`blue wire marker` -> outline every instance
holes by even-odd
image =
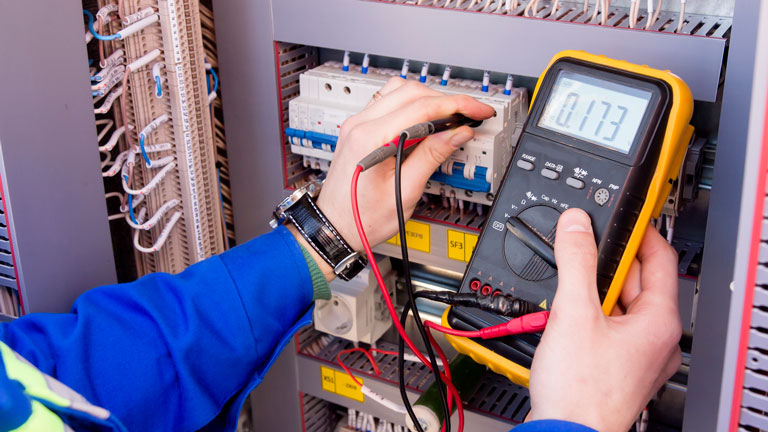
[[[144,159],[146,163],[147,167],[151,167],[151,162],[145,149],[145,138],[146,138],[144,134],[140,134],[140,148],[142,156]]]

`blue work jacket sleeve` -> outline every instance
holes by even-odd
[[[579,424],[560,420],[536,420],[538,421],[533,421],[522,424],[514,428],[512,432],[598,432],[593,429]]]
[[[0,327],[0,339],[43,371],[79,392],[92,403],[108,409],[131,431],[191,431],[201,429],[234,430],[237,414],[248,391],[257,385],[277,354],[295,330],[311,318],[312,284],[306,262],[293,236],[282,227],[227,252],[193,265],[179,275],[151,274],[129,284],[105,286],[88,291],[76,301],[70,314],[32,314]]]

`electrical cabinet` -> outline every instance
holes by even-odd
[[[105,42],[106,55],[125,55],[125,64],[137,66],[127,79],[87,84],[88,58],[97,55],[96,42],[84,45],[82,9],[107,11],[96,17],[117,13],[107,0],[0,3],[0,57],[17,66],[0,68],[0,319],[36,311],[65,311],[84,289],[160,270],[177,272],[190,264],[267,231],[272,209],[291,189],[326,176],[343,121],[363,108],[388,78],[401,75],[443,92],[468,94],[494,106],[497,113],[433,175],[407,229],[416,289],[451,290],[458,287],[525,119],[536,79],[556,52],[573,48],[672,71],[688,83],[696,101],[692,122],[698,131],[659,225],[679,253],[679,300],[683,330],[683,366],[658,394],[650,410],[650,431],[768,430],[766,308],[768,250],[764,231],[768,142],[766,131],[766,77],[768,73],[768,4],[759,0],[686,2],[653,2],[655,15],[643,1],[615,0],[600,8],[597,2],[531,0],[213,0],[215,20],[208,1],[180,0],[124,1],[127,15],[155,21],[127,42]],[[339,358],[376,393],[398,400],[395,355],[378,354],[379,375],[360,354],[340,354],[362,342],[390,351],[396,340],[369,277],[333,289],[337,296],[316,309],[318,325],[301,330],[254,393],[246,410],[258,430],[313,431],[349,430],[350,410],[371,415],[396,429],[405,424],[404,416],[346,389],[348,382]],[[523,420],[530,407],[528,390],[488,371],[465,402],[468,431],[507,431]],[[120,158],[138,161],[135,178],[147,184],[165,164],[149,165],[165,158],[173,163],[157,192],[147,196],[137,221],[106,197],[124,196],[120,165],[111,178],[102,170]],[[374,249],[389,264],[393,295],[402,306],[400,240],[396,236]],[[408,394],[415,400],[433,381],[422,364],[406,358]],[[17,17],[28,15],[46,24],[47,34],[29,33]],[[161,251],[137,252],[134,243],[156,245],[169,225],[172,232]],[[436,319],[443,309],[426,301],[420,308],[425,316]],[[219,70],[226,104],[221,103],[211,71]],[[136,229],[153,213],[161,223]],[[145,144],[148,155],[141,155],[128,140]],[[122,28],[108,21],[104,33]],[[96,145],[108,157],[99,164]],[[14,305],[26,300],[25,311]],[[405,330],[415,333],[412,320]]]
[[[372,67],[397,71],[405,60],[410,60],[408,79],[417,79],[422,62],[430,62],[428,84],[438,87],[443,67],[451,65],[454,79],[482,82],[483,71],[491,71],[491,84],[503,85],[506,74],[514,75],[515,86],[532,92],[535,79],[555,53],[567,49],[579,49],[675,72],[690,85],[696,102],[694,118],[698,138],[690,149],[683,177],[664,213],[676,217],[672,242],[680,254],[680,303],[685,335],[681,343],[685,355],[678,379],[670,381],[659,396],[651,425],[666,430],[722,430],[729,413],[715,409],[729,390],[721,386],[729,301],[734,270],[739,209],[742,185],[749,183],[739,175],[745,167],[747,148],[754,148],[744,133],[749,112],[759,118],[764,109],[749,104],[757,53],[754,39],[761,21],[755,11],[766,8],[757,1],[732,3],[708,2],[691,3],[681,22],[678,2],[665,2],[657,20],[646,27],[648,16],[644,11],[635,29],[629,29],[629,2],[614,1],[602,26],[600,14],[584,13],[582,2],[562,2],[554,12],[552,2],[541,2],[530,19],[523,16],[529,2],[479,1],[399,1],[328,0],[323,2],[283,1],[258,4],[242,1],[216,2],[217,26],[223,45],[221,53],[223,79],[245,96],[231,102],[225,114],[232,158],[233,193],[236,203],[235,220],[243,240],[267,230],[265,203],[275,202],[306,178],[321,178],[330,157],[317,157],[324,145],[297,147],[297,137],[285,135],[286,128],[297,129],[291,110],[323,95],[322,80],[308,94],[300,87],[323,74],[342,76],[343,51],[351,51],[351,72],[359,76],[366,53]],[[321,368],[338,368],[334,358],[322,351],[345,341],[308,329],[282,356],[277,367],[253,395],[253,414],[267,427],[291,430],[333,430],[309,418],[308,401],[343,418],[343,408],[365,409],[387,421],[398,421],[373,403],[356,402],[320,388]],[[443,201],[439,189],[416,210],[408,231],[427,242],[409,242],[411,261],[425,265],[417,281],[428,288],[449,287],[463,271],[484,220],[482,212],[461,210]],[[517,417],[481,407],[471,407],[473,418],[468,425],[472,430],[503,430],[514,425]],[[356,371],[383,392],[392,391],[392,381],[370,377],[364,363]],[[296,392],[279,396],[280,415],[274,413],[276,385],[288,382]],[[398,259],[399,249],[396,237],[375,250]],[[525,395],[525,389],[496,393],[495,408],[508,402],[508,394]],[[322,115],[344,117],[350,110],[330,103]],[[360,82],[365,97],[355,103],[364,105],[377,84]],[[339,99],[345,98],[343,86],[324,75]],[[296,411],[304,413],[303,421],[290,415]],[[312,131],[333,135],[332,129]],[[247,28],[250,38],[241,38]]]

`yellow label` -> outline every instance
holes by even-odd
[[[539,305],[539,307],[544,308],[542,309],[547,309],[547,301],[545,298]]]
[[[475,247],[478,241],[478,235],[467,233],[465,236],[465,262],[469,262]]]
[[[348,375],[344,372],[336,371],[336,394],[355,400],[362,403],[364,402],[364,396],[359,385]],[[362,378],[357,377],[357,381],[363,382]]]
[[[461,261],[466,261],[466,256],[465,233],[458,231],[447,229],[447,254],[448,258]]]
[[[344,372],[335,370],[327,367],[321,366],[321,370],[322,390],[355,400],[364,404],[364,396],[359,385],[348,375]],[[356,377],[358,381],[363,382],[362,378]]]
[[[418,250],[426,253],[430,253],[430,225],[426,223],[415,222],[409,220],[406,224],[406,229],[407,241],[410,249]]]
[[[458,261],[469,262],[478,240],[478,235],[447,229],[447,254],[448,258],[458,260]]]
[[[406,224],[406,231],[408,247],[410,249],[421,251],[426,253],[430,253],[430,225],[426,223],[408,221]],[[399,246],[401,244],[399,234],[387,240],[387,243]]]
[[[321,367],[322,389],[329,392],[334,393],[336,392],[336,387],[335,372],[333,369],[325,367]]]

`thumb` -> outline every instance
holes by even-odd
[[[597,261],[597,248],[590,218],[582,209],[572,209],[563,213],[560,217],[558,223],[555,244],[555,257],[558,267],[558,286],[552,308],[566,308],[584,313],[589,311],[600,312],[600,307],[596,281]]]
[[[424,186],[431,176],[448,157],[468,141],[474,137],[474,132],[469,126],[463,126],[458,128],[442,132],[428,137],[416,147],[412,153],[403,163],[402,175],[403,179],[403,194],[409,196],[414,194],[419,198],[423,192]]]

